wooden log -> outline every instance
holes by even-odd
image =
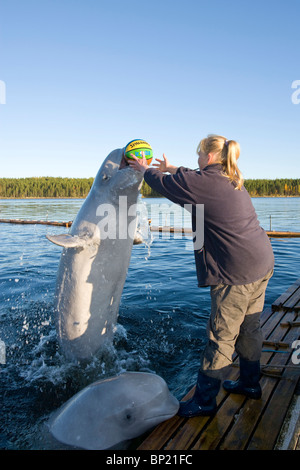
[[[72,225],[72,221],[62,222],[51,221],[35,220],[10,219],[9,219],[0,219],[0,223],[23,224],[38,224],[49,225],[64,226],[69,227]],[[191,228],[178,227],[170,226],[154,226],[150,225],[150,231],[154,232],[169,233],[180,233],[192,236],[193,232]],[[267,235],[272,238],[300,238],[300,232],[284,231],[266,231]]]
[[[266,231],[267,235],[271,238],[300,238],[300,232],[284,231]]]
[[[157,232],[175,233],[179,233],[191,235],[193,233],[191,228],[178,227],[170,226],[152,226],[151,224],[150,229],[150,231]]]
[[[283,322],[282,321],[281,326],[288,327],[298,327],[300,326],[300,322],[296,321],[290,321],[288,322]]]
[[[298,312],[300,309],[300,300],[294,307],[295,312]]]
[[[283,348],[289,348],[290,346],[291,345],[285,342],[277,341],[270,341],[264,340],[263,343],[263,345],[268,346],[270,346],[276,349]]]
[[[53,221],[33,220],[12,219],[11,219],[0,219],[0,223],[20,224],[32,224],[34,225],[39,224],[43,225],[62,226],[69,227],[72,225],[72,221],[65,222]]]
[[[150,231],[157,232],[181,233],[189,235],[193,234],[192,228],[187,227],[187,228],[182,227],[166,226],[154,226],[150,225]],[[271,238],[300,238],[300,232],[288,231],[266,231],[267,235]]]

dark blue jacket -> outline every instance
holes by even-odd
[[[175,175],[166,175],[154,168],[148,168],[144,174],[144,179],[149,186],[171,201],[180,205],[191,204],[195,207],[199,204],[204,204],[204,247],[194,250],[198,283],[199,287],[219,284],[242,285],[257,281],[274,268],[274,256],[270,241],[265,231],[260,225],[250,197],[245,188],[237,190],[232,182],[222,174],[222,164],[212,164],[200,171],[190,170],[186,168],[179,167]],[[195,214],[192,214],[192,226],[195,231]]]

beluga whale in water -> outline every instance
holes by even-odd
[[[178,412],[179,402],[170,392],[165,381],[160,376],[151,373],[135,372],[127,372],[114,377],[97,381],[85,388],[70,399],[53,415],[48,424],[50,432],[55,439],[70,446],[91,450],[100,450],[107,449],[140,436],[160,423],[172,417]]]
[[[69,359],[82,360],[91,358],[107,340],[112,340],[114,328],[117,322],[120,301],[130,261],[137,221],[137,201],[143,175],[124,163],[124,149],[116,149],[108,155],[97,174],[90,191],[75,219],[68,234],[56,235],[46,235],[49,240],[63,248],[59,264],[56,283],[55,299],[56,327],[58,339],[64,353]]]

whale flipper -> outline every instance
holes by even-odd
[[[73,248],[84,247],[88,245],[93,244],[94,240],[92,238],[84,236],[80,236],[68,234],[61,234],[59,235],[46,235],[46,238],[53,243],[59,246],[66,248]]]

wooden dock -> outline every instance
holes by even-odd
[[[262,355],[261,366],[262,373],[260,381],[263,393],[261,400],[252,400],[240,395],[226,393],[222,387],[217,397],[218,409],[216,414],[212,417],[197,417],[186,419],[176,415],[171,419],[160,424],[138,445],[137,450],[181,451],[212,450],[300,450],[299,411],[300,343],[294,343],[300,339],[300,322],[297,320],[300,308],[300,278],[292,286],[273,303],[272,307],[263,311],[261,320],[263,333],[265,338]],[[236,380],[239,374],[238,359],[235,357],[227,378]],[[193,387],[183,399],[184,401],[193,395]]]

